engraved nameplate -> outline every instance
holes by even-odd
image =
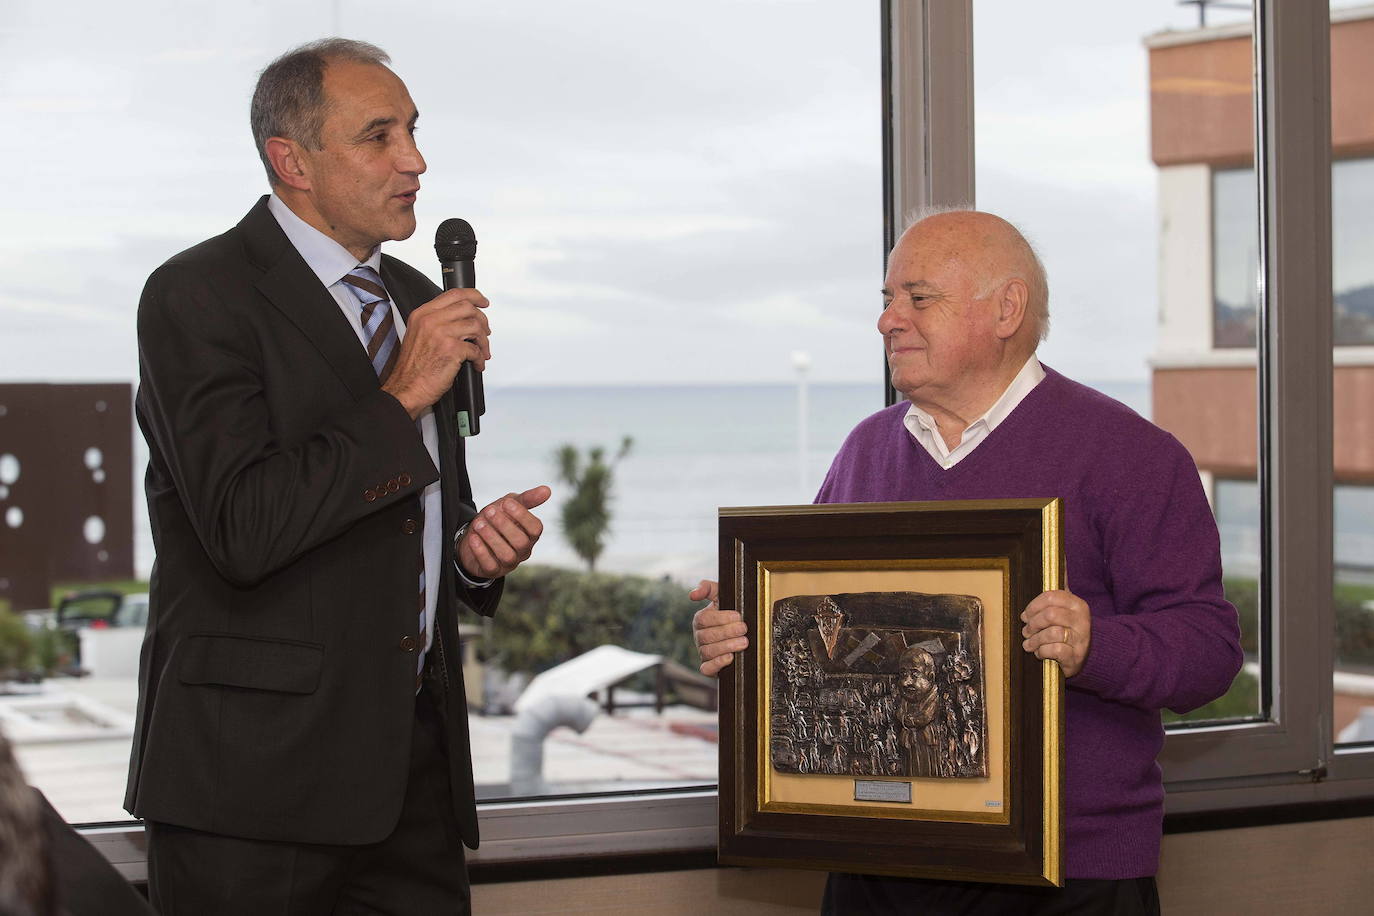
[[[854,801],[867,801],[911,804],[912,799],[912,784],[907,782],[876,780],[854,780]]]

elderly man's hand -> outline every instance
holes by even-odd
[[[719,587],[717,582],[703,579],[695,590],[688,594],[691,601],[709,599],[709,603],[695,614],[693,620],[694,634],[701,658],[700,669],[703,674],[714,676],[733,661],[734,653],[748,648],[747,628],[737,611],[720,609],[718,599]]]
[[[493,579],[506,575],[529,557],[543,530],[542,522],[531,512],[550,498],[551,490],[546,486],[539,486],[518,494],[510,493],[487,506],[472,521],[457,546],[457,556],[462,569],[470,576]]]
[[[1034,653],[1039,659],[1056,659],[1066,677],[1072,677],[1080,671],[1089,651],[1091,636],[1091,617],[1087,602],[1065,590],[1045,591],[1031,601],[1021,616],[1024,624],[1022,630],[1024,650]]]

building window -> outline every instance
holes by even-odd
[[[1213,339],[1216,349],[1255,347],[1258,264],[1256,225],[1257,209],[1254,173],[1251,169],[1217,169],[1213,174]],[[1332,165],[1333,334],[1335,346],[1374,345],[1374,215],[1374,158],[1336,160]]]
[[[1256,323],[1258,296],[1258,213],[1254,175],[1252,169],[1224,169],[1213,172],[1212,179],[1213,237],[1213,347],[1254,349],[1256,341]]]
[[[1336,346],[1374,345],[1374,158],[1340,160],[1332,163],[1333,259],[1333,338]],[[1369,104],[1370,96],[1366,91],[1364,101]]]

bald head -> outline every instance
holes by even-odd
[[[1005,219],[987,212],[963,209],[930,211],[915,218],[899,241],[899,245],[919,229],[919,244],[938,247],[963,263],[980,297],[990,296],[1002,285],[1013,279],[1021,280],[1027,288],[1027,336],[1031,352],[1048,334],[1049,326],[1047,278],[1043,265],[1031,245],[1017,228]]]
[[[991,214],[964,209],[929,214],[907,229],[890,255],[884,294],[886,306],[877,326],[885,339],[893,387],[953,429],[977,417],[996,400],[1034,352],[1046,326],[1047,294],[1043,268],[1027,241],[1009,222]]]

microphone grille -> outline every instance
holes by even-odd
[[[475,259],[477,243],[473,229],[467,221],[459,218],[450,218],[442,222],[436,230],[434,247],[440,261],[470,261]]]

